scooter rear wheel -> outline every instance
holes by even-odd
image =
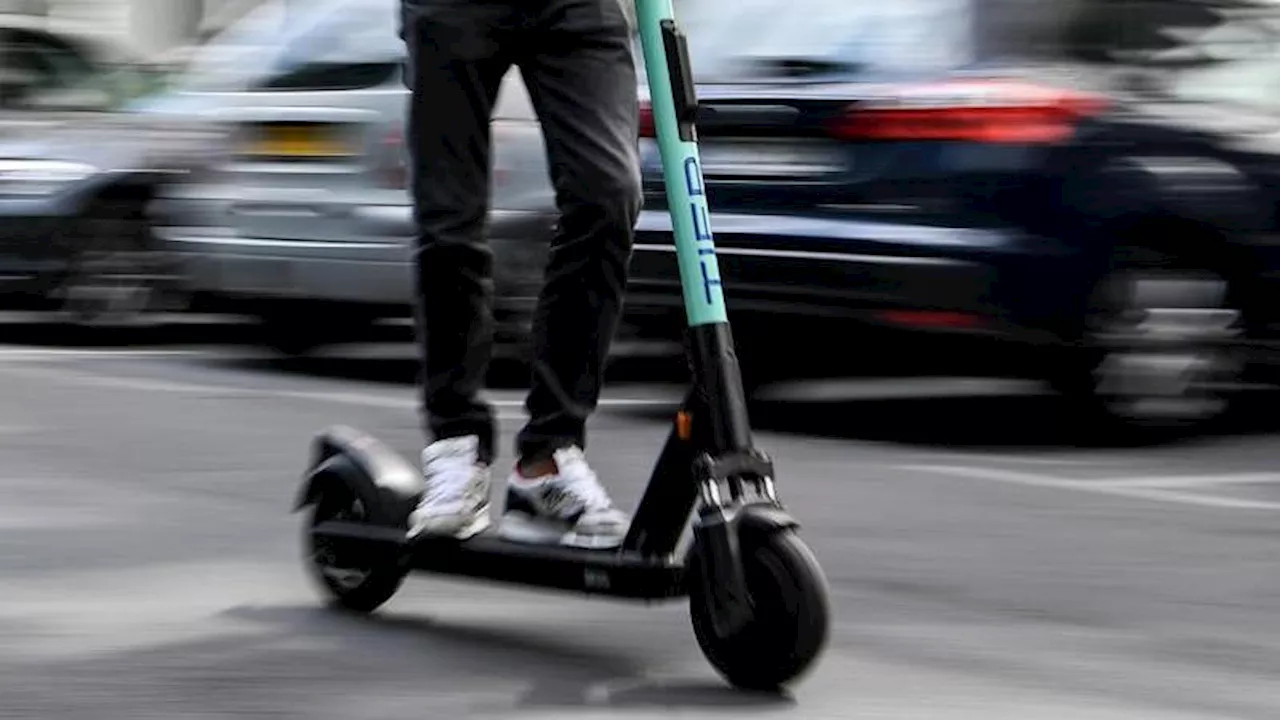
[[[690,584],[690,609],[695,636],[707,659],[728,682],[737,687],[749,690],[774,691],[802,675],[825,648],[829,623],[829,602],[827,584],[816,558],[794,532],[742,532],[739,543],[746,583],[753,610],[753,618],[744,628],[728,637],[718,637],[711,615],[711,605],[695,568]]]
[[[340,553],[309,531],[321,523],[333,520],[356,522],[367,520],[363,505],[353,494],[331,491],[321,498],[315,505],[306,534],[306,542],[308,550],[307,565],[318,586],[337,606],[354,612],[369,613],[381,606],[397,592],[407,574],[392,557],[369,556],[353,557]]]

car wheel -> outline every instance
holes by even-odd
[[[137,326],[155,320],[159,311],[182,309],[173,281],[176,276],[154,244],[151,225],[145,211],[145,204],[136,200],[99,201],[75,222],[76,232],[71,233],[67,272],[52,295],[60,315],[69,322],[85,328],[113,328]]]
[[[1079,350],[1054,384],[1094,419],[1104,421],[1097,428],[1132,430],[1188,429],[1201,427],[1222,416],[1229,407],[1230,391],[1242,378],[1243,366],[1236,342],[1242,333],[1242,311],[1234,306],[1227,279],[1214,271],[1175,264],[1171,259],[1147,254],[1143,259],[1120,264],[1099,281],[1091,294],[1083,324]]]

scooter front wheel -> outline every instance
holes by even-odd
[[[392,557],[385,557],[375,554],[359,557],[343,553],[315,536],[312,530],[321,523],[333,520],[359,522],[367,520],[362,502],[352,494],[335,491],[330,491],[320,498],[314,508],[306,534],[306,542],[308,551],[307,564],[313,578],[332,602],[341,608],[360,613],[369,613],[381,606],[397,592],[407,574]]]
[[[690,609],[695,636],[707,659],[729,683],[747,690],[774,691],[802,675],[825,648],[829,623],[829,601],[827,583],[816,558],[794,532],[742,532],[738,540],[746,585],[752,606],[752,621],[726,638],[717,634],[711,613],[711,604],[695,565],[690,580]]]

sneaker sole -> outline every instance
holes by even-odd
[[[613,535],[583,534],[533,518],[523,513],[507,513],[503,517],[498,530],[498,536],[504,540],[525,544],[555,545],[585,549],[599,550],[616,548],[623,543],[624,533]]]

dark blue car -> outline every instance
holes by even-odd
[[[929,372],[1010,374],[1044,379],[1117,428],[1196,425],[1223,414],[1233,393],[1268,359],[1264,348],[1275,339],[1280,243],[1275,216],[1280,120],[1280,43],[1269,37],[1224,48],[1195,40],[1210,29],[1243,23],[1228,11],[1120,13],[1126,3],[921,0],[875,3],[842,0],[756,0],[727,6],[714,0],[687,0],[677,7],[690,47],[700,102],[699,137],[722,273],[746,379],[753,385],[788,376],[846,372],[886,353],[884,337],[907,337],[913,367]],[[644,144],[646,203],[632,266],[630,313],[671,327],[679,317],[677,272],[657,148]],[[1121,22],[1135,23],[1133,33],[1106,33]],[[1160,22],[1176,26],[1182,33],[1158,33]],[[647,116],[641,135],[653,135]]]

